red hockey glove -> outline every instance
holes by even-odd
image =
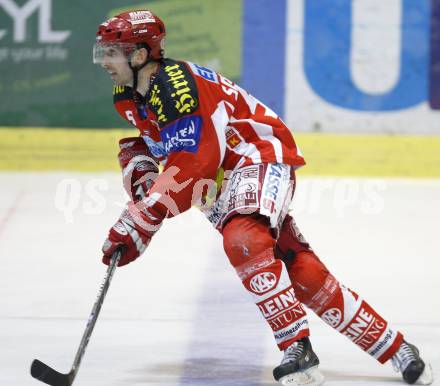
[[[133,202],[137,202],[146,196],[149,190],[157,177],[159,172],[158,163],[141,137],[129,137],[120,140],[119,143],[120,151],[118,155],[119,162],[122,169],[124,187]]]
[[[163,218],[155,213],[141,201],[136,205],[133,203],[128,203],[127,207],[122,213],[119,219],[110,230],[108,237],[105,241],[102,250],[103,254],[102,263],[109,265],[113,252],[120,247],[123,255],[117,266],[122,266],[128,264],[133,261],[145,251],[153,236],[160,227]]]

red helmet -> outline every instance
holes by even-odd
[[[144,44],[148,47],[151,60],[163,58],[164,52],[163,45],[163,41],[166,34],[165,25],[161,19],[148,10],[133,10],[135,11],[125,12],[115,16],[100,24],[97,34],[95,47],[94,60],[95,63],[99,62],[100,47],[104,47],[109,45],[122,47],[125,55],[128,56],[137,48],[139,44]]]

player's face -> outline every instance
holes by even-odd
[[[132,85],[133,81],[133,74],[128,64],[128,62],[125,56],[121,51],[116,48],[112,47],[106,47],[102,59],[102,67],[109,73],[111,78],[115,84],[121,86],[128,85]]]

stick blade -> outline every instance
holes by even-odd
[[[32,361],[31,370],[31,374],[34,378],[52,386],[70,386],[72,382],[71,383],[71,378],[70,374],[63,374],[58,372],[37,359]]]

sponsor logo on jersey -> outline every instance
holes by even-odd
[[[250,288],[254,293],[258,294],[262,294],[269,291],[276,286],[277,282],[277,278],[275,274],[271,272],[262,272],[252,277],[249,284]]]
[[[212,70],[208,68],[195,64],[191,62],[187,62],[192,70],[196,75],[201,77],[209,81],[214,83],[218,83],[217,76],[217,74]]]
[[[250,208],[254,208],[258,202],[256,190],[254,184],[248,184],[247,187],[243,187],[250,190],[241,192],[231,196],[228,202],[228,208],[227,206],[228,212],[238,208],[248,208],[252,212]],[[240,189],[244,189],[241,186]]]
[[[276,201],[278,196],[279,188],[281,183],[282,171],[282,164],[269,164],[268,176],[266,180],[264,194],[266,197],[270,198],[274,201]]]
[[[120,86],[114,85],[113,88],[113,95],[121,94],[124,93],[125,89],[125,86]]]
[[[131,100],[133,96],[132,89],[131,87],[125,86],[118,86],[114,85],[113,88],[113,101],[115,105],[118,102],[127,100]]]
[[[270,214],[274,213],[275,211],[275,202],[270,199],[264,198],[263,197],[262,203],[263,207],[268,210]]]
[[[270,214],[274,213],[276,210],[276,204],[278,197],[279,190],[282,182],[283,166],[282,164],[270,164],[264,181],[263,192],[262,204],[264,208],[268,210]]]
[[[151,153],[155,158],[159,158],[166,157],[166,155],[167,155],[161,142],[157,142],[147,136],[142,136],[143,139],[146,144],[151,152]]]
[[[160,134],[166,155],[172,152],[186,151],[194,153],[197,152],[199,146],[202,123],[202,118],[199,116],[191,116],[182,118],[175,122],[167,126],[160,131]]]
[[[157,118],[158,123],[168,122],[167,116],[165,114],[164,103],[160,95],[161,91],[158,85],[154,84],[151,89],[150,94],[149,104],[152,109],[155,113]]]
[[[252,166],[246,167],[234,173],[230,179],[226,210],[229,212],[238,209],[248,213],[253,213],[258,206],[258,180],[259,170],[258,166]]]
[[[186,78],[185,74],[180,64],[177,63],[173,65],[168,65],[164,67],[164,69],[168,76],[167,82],[170,83],[174,91],[171,95],[174,99],[175,104],[174,105],[178,112],[182,114],[189,114],[195,111],[198,105],[198,101],[192,94],[189,82]]]
[[[259,179],[259,170],[258,166],[250,166],[244,168],[239,171],[240,176],[245,179]]]
[[[332,308],[323,313],[320,319],[322,319],[329,325],[334,328],[335,328],[340,324],[342,319],[342,315],[341,311],[337,308]]]
[[[194,113],[198,107],[198,97],[197,88],[193,77],[188,69],[183,64],[170,60],[166,60],[166,64],[162,68],[155,80],[151,85],[148,97],[148,105],[157,118],[158,123],[161,128],[167,125],[167,124],[187,115]]]
[[[226,142],[227,146],[231,149],[233,149],[238,146],[242,142],[242,138],[236,130],[232,127],[227,127],[226,132]]]

